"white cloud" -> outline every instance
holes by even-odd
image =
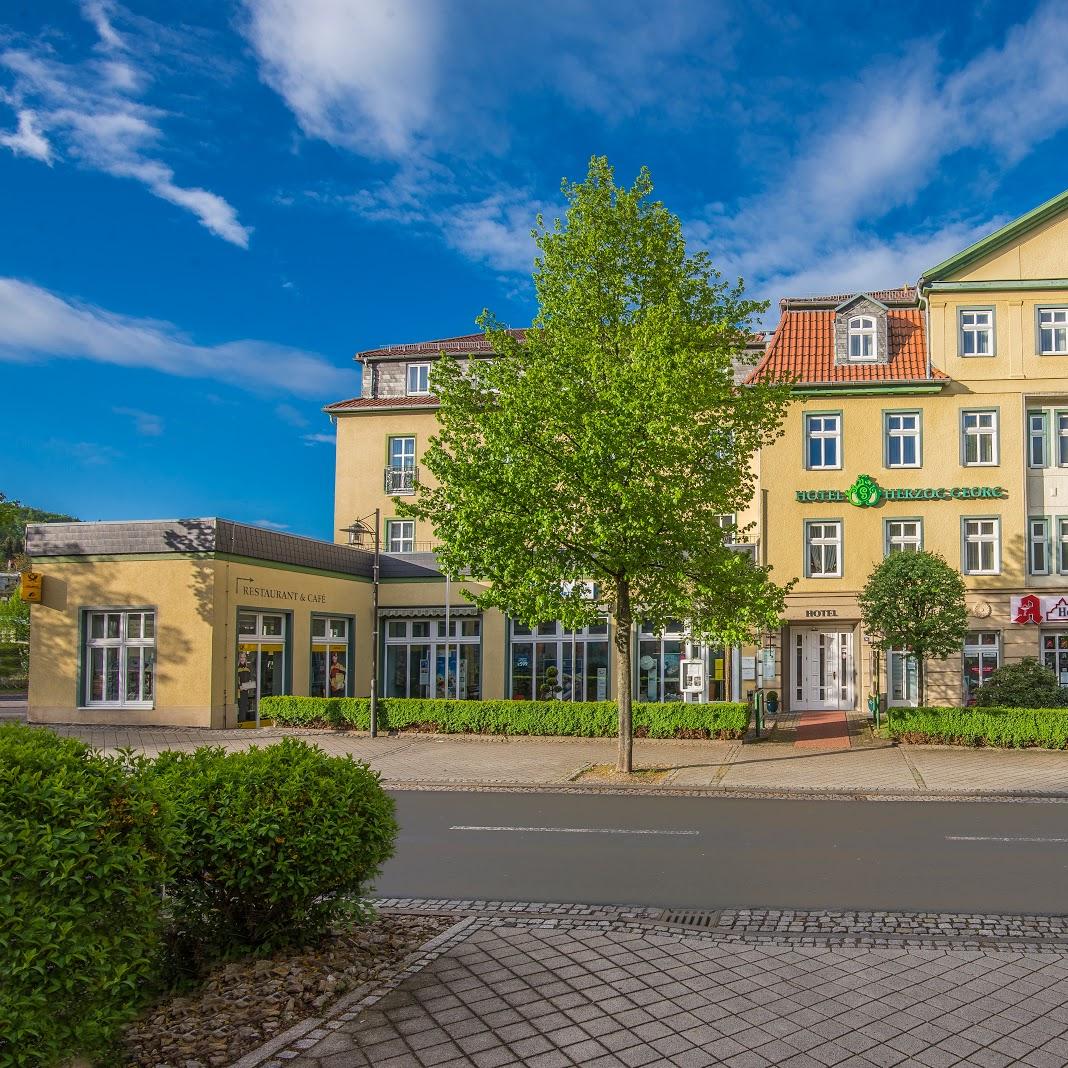
[[[259,57],[262,77],[285,101],[307,135],[374,156],[397,158],[409,152],[432,118],[442,31],[442,7],[439,0],[270,0],[245,0],[247,37]]]
[[[289,524],[279,523],[265,519],[258,519],[253,521],[253,525],[267,529],[277,531],[286,531],[290,528]]]
[[[767,188],[731,212],[717,204],[687,229],[696,243],[709,247],[714,260],[728,277],[741,274],[758,294],[777,297],[785,291],[798,294],[898,285],[993,229],[1005,219],[944,217],[906,233],[880,239],[871,229],[893,210],[914,203],[925,190],[941,182],[942,162],[957,154],[972,153],[981,171],[994,159],[1008,165],[1068,125],[1068,68],[1056,59],[1068,49],[1068,7],[1048,2],[1008,33],[1004,41],[947,74],[933,44],[912,42],[902,60],[869,68],[815,119],[816,137],[800,127],[800,149],[787,159]]]
[[[326,444],[333,446],[336,445],[336,435],[332,434],[318,433],[310,433],[305,435],[303,439],[307,445]]]
[[[9,148],[17,155],[23,155],[37,160],[51,166],[53,162],[53,156],[50,144],[41,132],[34,112],[24,109],[18,112],[18,125],[15,133],[0,133],[0,144]]]
[[[182,336],[171,323],[125,316],[65,298],[29,283],[13,278],[0,278],[0,361],[31,363],[50,358],[86,359],[117,366],[145,368],[176,376],[213,379],[254,392],[286,392],[321,400],[335,395],[352,395],[356,379],[353,372],[336,367],[320,355],[263,341],[244,339],[208,346],[196,344]]]
[[[308,421],[302,413],[295,407],[287,403],[282,403],[275,406],[275,412],[278,417],[292,426],[300,428],[308,425]]]
[[[8,49],[0,53],[0,67],[8,70],[13,82],[9,91],[0,90],[0,98],[18,110],[18,132],[0,135],[0,142],[15,152],[51,164],[56,143],[82,165],[116,177],[133,179],[146,187],[152,194],[193,214],[208,231],[241,248],[247,248],[251,230],[240,223],[236,211],[222,196],[204,189],[179,185],[173,169],[158,158],[164,113],[134,96],[148,85],[149,76],[133,57],[130,41],[115,30],[111,20],[119,8],[102,0],[90,0],[83,5],[83,12],[96,28],[99,36],[97,51],[106,57],[77,64],[62,63],[47,49]]]
[[[71,442],[61,439],[52,438],[47,443],[47,447],[84,466],[95,467],[108,465],[123,457],[123,453],[111,446],[93,442]]]
[[[163,421],[161,416],[138,409],[123,407],[116,407],[112,409],[114,414],[127,417],[133,420],[137,433],[143,436],[160,436],[163,432]]]

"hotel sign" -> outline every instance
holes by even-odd
[[[795,490],[797,502],[847,502],[857,507],[874,507],[886,500],[920,501],[979,500],[1003,499],[1008,497],[1008,491],[1000,486],[899,488],[881,486],[870,476],[861,474],[847,490],[828,489],[810,490]]]

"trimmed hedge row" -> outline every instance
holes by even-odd
[[[1060,749],[1068,748],[1068,710],[1050,709],[927,707],[919,708],[895,708],[888,709],[888,732],[893,739],[909,743],[927,743],[1014,748],[1037,747]]]
[[[477,701],[405,698],[382,698],[379,702],[379,727],[384,730],[422,729],[445,733],[598,737],[616,736],[618,711],[615,702],[524,701],[493,700]],[[694,704],[679,702],[655,703],[633,703],[633,724],[636,735],[656,738],[689,737],[736,738],[745,734],[749,720],[748,706],[743,703]],[[368,729],[369,725],[369,699],[274,696],[261,699],[260,716],[274,719],[279,725]]]

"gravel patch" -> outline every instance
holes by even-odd
[[[317,947],[285,950],[264,958],[250,957],[216,966],[195,990],[167,997],[149,1007],[125,1033],[126,1064],[140,1068],[222,1068],[307,1017],[320,1016],[343,994],[390,971],[419,946],[448,928],[456,919],[450,914],[427,916],[379,916],[363,926],[334,931]]]

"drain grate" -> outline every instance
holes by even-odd
[[[716,927],[720,915],[719,911],[697,910],[678,910],[665,913],[661,921],[668,924],[704,928]]]

